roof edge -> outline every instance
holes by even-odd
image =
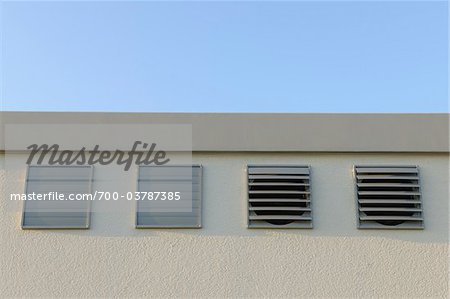
[[[347,113],[343,114],[327,113],[141,113],[93,112],[0,112],[0,151],[5,150],[5,124],[188,124],[192,125],[192,139],[193,151],[226,152],[382,152],[449,153],[449,113],[429,113],[425,114],[411,113]]]

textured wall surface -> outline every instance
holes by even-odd
[[[21,231],[19,207],[12,207],[6,195],[12,192],[22,192],[25,178],[25,166],[17,162],[18,167],[5,167],[5,161],[1,161],[0,185],[3,191],[1,200],[0,265],[1,276],[0,293],[2,297],[41,296],[89,296],[228,297],[246,296],[251,297],[271,296],[295,297],[357,297],[364,296],[417,297],[448,297],[448,199],[448,158],[446,154],[304,154],[249,153],[244,154],[204,153],[193,155],[194,163],[203,164],[203,229],[158,229],[134,230],[133,207],[120,213],[98,213],[93,215],[90,230],[47,230]],[[356,209],[354,183],[352,168],[354,164],[419,164],[422,184],[425,231],[357,230],[356,225]],[[309,164],[312,168],[312,179],[314,230],[276,230],[272,229],[250,230],[246,228],[245,176],[243,170],[247,163],[278,163]],[[124,172],[119,168],[95,168],[94,190],[126,192],[135,190],[135,174]],[[8,155],[6,161],[19,161],[18,156]]]

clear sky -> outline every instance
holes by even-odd
[[[448,112],[448,5],[445,1],[309,2],[132,2],[3,2],[1,15],[2,51],[1,67],[2,83],[2,110],[79,111],[205,112]]]

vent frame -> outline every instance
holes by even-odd
[[[368,165],[362,164],[353,166],[354,185],[356,204],[356,220],[358,229],[375,229],[398,230],[425,230],[424,221],[423,198],[420,171],[419,165]],[[360,190],[362,184],[364,188],[384,188],[381,192],[391,193],[392,194],[383,195],[387,198],[381,198],[371,199],[378,202],[370,203],[371,197],[377,195],[368,193],[372,191],[366,189]],[[404,183],[378,182],[374,183],[362,182],[359,180],[374,180],[378,177],[369,177],[373,175],[379,175],[379,181],[388,180],[398,180]],[[366,215],[368,211],[373,212],[380,212],[401,213],[393,216],[379,215]],[[385,188],[395,188],[399,189],[404,188],[413,190],[391,191]],[[382,222],[403,222],[396,224],[379,223]],[[412,215],[400,215],[403,213],[412,213]],[[391,173],[391,176],[387,175],[383,176],[381,174]],[[397,195],[401,198],[389,198]],[[359,192],[366,192],[363,196]],[[358,177],[359,172],[363,174]],[[372,206],[361,206],[368,204]],[[368,169],[374,169],[370,172]],[[403,207],[407,205],[410,207]],[[368,198],[363,197],[368,196]]]
[[[265,229],[269,228],[274,229],[313,229],[313,207],[311,181],[311,169],[310,165],[292,164],[248,164],[245,168],[246,204],[247,228],[252,229],[256,229],[260,228]],[[305,178],[298,179],[301,183],[298,184],[306,184],[303,191],[299,191],[307,193],[300,193],[306,198],[290,198],[293,200],[297,199],[301,202],[306,206],[296,207],[300,209],[304,207],[305,211],[300,215],[306,219],[298,219],[286,224],[273,224],[263,219],[271,215],[261,215],[259,219],[250,219],[255,216],[259,218],[251,208],[256,208],[251,205],[250,183],[261,183],[259,182],[250,182],[252,169],[259,169],[267,168],[280,169],[286,168],[286,170],[290,168],[294,169],[296,168],[303,169]],[[287,176],[296,174],[294,172],[285,171],[286,175]],[[270,220],[282,220],[283,216],[278,219],[267,219]],[[279,176],[283,176],[283,173],[278,173]],[[279,191],[289,191],[287,190],[276,190]],[[306,216],[302,216],[305,212]]]

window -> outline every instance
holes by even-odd
[[[141,200],[137,200],[136,228],[201,228],[201,204],[202,182],[202,167],[198,165],[180,166],[143,166],[139,167],[138,183],[138,191],[140,195],[146,197]]]
[[[406,229],[423,229],[423,224],[421,194],[420,186],[419,171],[417,166],[355,166],[355,171],[359,228]]]
[[[85,229],[89,228],[90,216],[90,201],[82,200],[54,200],[60,196],[67,198],[77,196],[77,194],[90,194],[91,190],[93,170],[92,166],[29,166],[27,174],[26,187],[25,193],[29,196],[35,195],[36,199],[40,196],[41,200],[28,200],[24,201],[22,220],[22,229],[56,229],[61,228],[68,229],[72,228]]]
[[[249,165],[247,169],[248,181],[248,228],[312,228],[311,198],[310,185],[310,168],[307,166],[286,166],[260,165],[262,166]]]

